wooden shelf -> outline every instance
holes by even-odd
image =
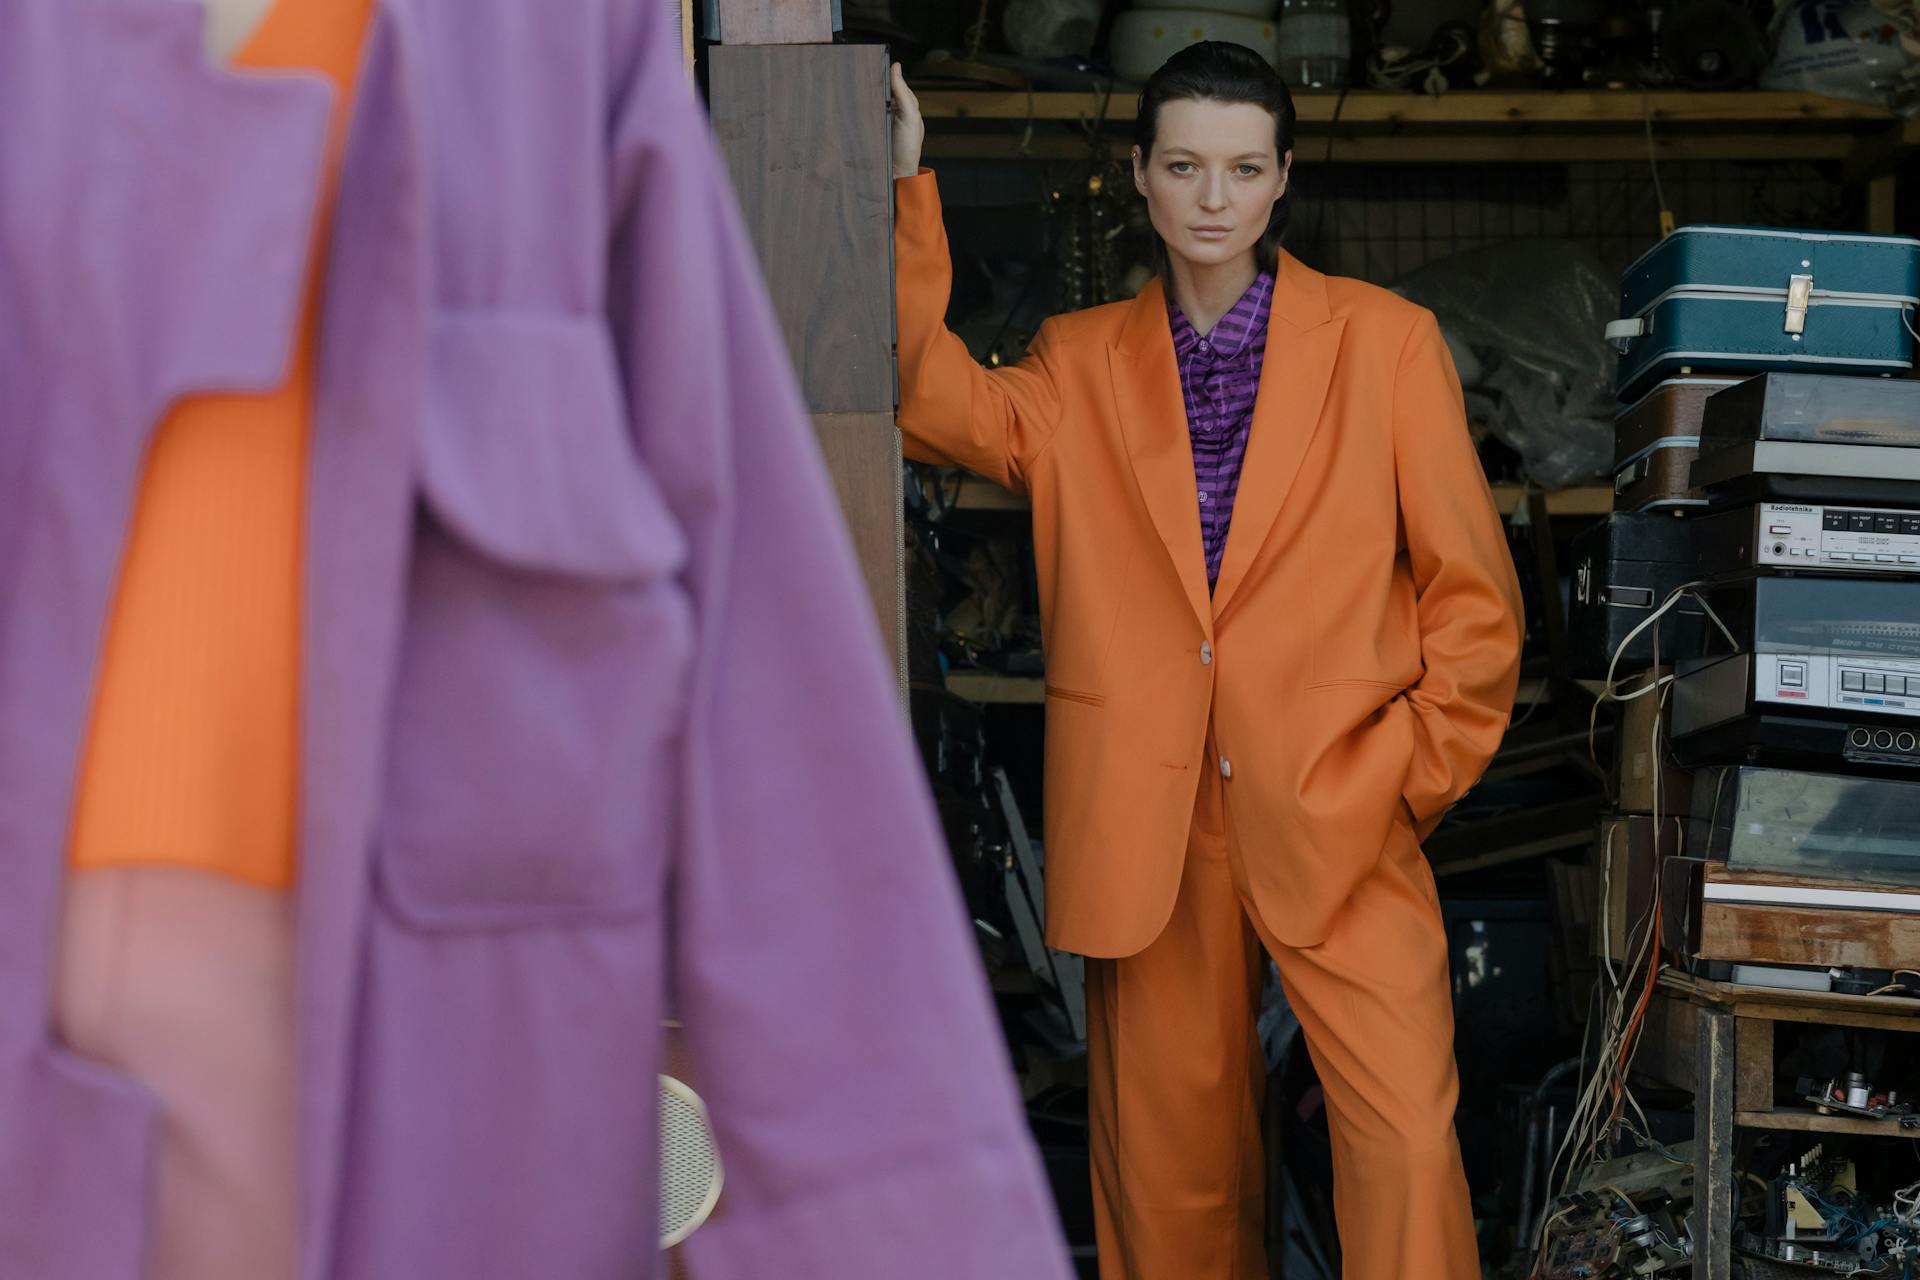
[[[1028,500],[977,477],[962,476],[952,510],[974,512],[1023,512],[1029,509]],[[1601,516],[1612,510],[1613,491],[1608,485],[1591,485],[1552,491],[1547,494],[1548,514],[1564,516]],[[1497,485],[1492,487],[1495,502],[1502,515],[1510,515],[1522,503],[1525,490],[1519,485]]]
[[[987,480],[968,474],[958,476],[958,484],[952,499],[951,509],[957,511],[985,511],[1026,512],[1031,508],[1027,496],[1015,494]]]
[[[1739,1017],[1847,1025],[1920,1033],[1920,999],[1892,995],[1870,996],[1771,988],[1712,981],[1669,968],[1661,972],[1658,985],[1699,1004],[1726,1008]]]
[[[1045,683],[1043,677],[1025,677],[970,670],[948,672],[946,682],[948,690],[956,695],[978,703],[1041,705],[1045,703]]]
[[[1897,1118],[1875,1120],[1845,1115],[1821,1115],[1809,1108],[1804,1110],[1736,1111],[1733,1117],[1736,1125],[1764,1129],[1890,1137],[1915,1137],[1915,1131],[1903,1128]]]
[[[1300,127],[1331,124],[1337,111],[1342,126],[1574,125],[1627,124],[1640,129],[1649,115],[1656,123],[1735,126],[1834,126],[1887,125],[1894,119],[1886,108],[1821,95],[1792,92],[1583,91],[1529,92],[1456,91],[1439,97],[1383,90],[1355,90],[1342,97],[1336,92],[1304,91],[1293,94]],[[927,121],[965,119],[1090,121],[1104,114],[1107,120],[1131,126],[1135,100],[1134,93],[1034,92],[999,90],[926,90],[917,95]]]
[[[1347,93],[1296,93],[1299,160],[1310,163],[1530,163],[1644,159],[1651,149],[1661,159],[1843,161],[1857,180],[1890,171],[1904,153],[1920,144],[1920,125],[1897,120],[1884,108],[1811,94],[1767,92],[1510,92],[1459,91],[1439,97],[1364,89]],[[1086,155],[1083,125],[1100,119],[1110,131],[1114,154],[1125,155],[1136,100],[1131,90],[1112,93],[929,89],[918,96],[930,129],[925,150],[929,158],[1074,158]],[[1044,124],[1072,125],[1072,129],[1033,129]]]
[[[1546,494],[1548,515],[1563,516],[1602,516],[1612,511],[1614,493],[1611,485],[1589,485],[1550,491]],[[1494,485],[1492,489],[1496,506],[1503,516],[1512,514],[1523,502],[1526,491],[1519,485]]]

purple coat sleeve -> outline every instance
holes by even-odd
[[[684,802],[672,897],[673,1005],[685,1023],[702,1090],[712,1107],[728,1181],[722,1213],[688,1242],[700,1280],[788,1277],[1063,1280],[1069,1274],[1051,1205],[1021,1114],[998,1027],[868,600],[735,205],[665,22],[666,4],[637,0],[616,5],[638,30],[616,46],[610,191],[614,233],[609,305],[634,414],[636,444],[689,535],[699,654],[684,745]]]

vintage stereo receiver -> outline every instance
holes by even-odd
[[[1719,624],[1708,623],[1708,646],[1721,652],[1679,661],[1672,693],[1670,730],[1677,759],[1684,765],[1751,762],[1830,764],[1845,760],[1857,765],[1899,768],[1920,766],[1920,581],[1850,577],[1756,577],[1714,585],[1704,596]]]
[[[1701,592],[1721,625],[1708,627],[1706,656],[1721,652],[1834,655],[1845,658],[1920,661],[1920,584],[1910,579],[1829,575],[1756,575],[1716,583]]]
[[[1909,664],[1913,675],[1900,677],[1850,664],[1835,680],[1833,655],[1738,654],[1680,663],[1671,694],[1669,728],[1675,760],[1689,768],[1731,763],[1761,763],[1823,768],[1847,765],[1876,771],[1920,770],[1920,663]],[[1913,695],[1846,691],[1832,692],[1835,683],[1887,687],[1896,679],[1916,690]],[[1803,685],[1818,682],[1824,690],[1817,698]]]
[[[1690,526],[1700,570],[1716,577],[1755,569],[1818,570],[1848,573],[1920,574],[1920,510],[1861,508],[1767,502],[1750,507],[1696,519]]]

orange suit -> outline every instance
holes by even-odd
[[[929,172],[895,182],[900,419],[909,457],[963,467],[1031,498],[1047,674],[1045,792],[1049,943],[1087,955],[1094,1160],[1103,1278],[1206,1280],[1261,1277],[1255,1007],[1263,948],[1276,962],[1328,1094],[1347,1280],[1468,1280],[1479,1275],[1452,1117],[1457,1088],[1444,934],[1420,838],[1479,777],[1510,720],[1522,635],[1518,591],[1502,529],[1466,428],[1459,384],[1433,315],[1385,290],[1313,271],[1284,253],[1276,271],[1264,369],[1219,581],[1208,591],[1188,430],[1163,290],[1046,321],[1017,367],[986,371],[942,324],[952,276],[934,179]]]

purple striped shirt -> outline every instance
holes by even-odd
[[[1189,427],[1209,588],[1217,581],[1248,441],[1256,395],[1264,361],[1273,276],[1264,271],[1206,336],[1199,334],[1168,293],[1171,328]]]

